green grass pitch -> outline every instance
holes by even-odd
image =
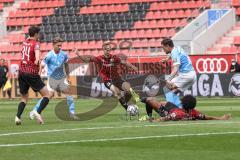
[[[164,122],[160,123],[140,122],[135,119],[129,121],[125,120],[125,113],[120,105],[111,112],[105,115],[89,121],[63,121],[58,119],[54,113],[54,109],[58,100],[52,100],[49,105],[43,113],[45,124],[41,126],[34,121],[28,119],[28,114],[37,100],[31,100],[27,106],[23,115],[23,124],[20,126],[15,126],[14,122],[18,101],[12,101],[0,100],[0,160],[39,160],[43,159],[56,160],[118,160],[156,160],[154,159],[163,160],[239,160],[240,154],[240,98],[199,98],[197,109],[209,115],[218,116],[228,113],[232,113],[232,119],[228,121],[199,121],[177,122]],[[76,104],[77,112],[84,112],[99,105],[99,100],[77,99]],[[143,106],[140,106],[142,116],[145,110]]]

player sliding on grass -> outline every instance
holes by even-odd
[[[170,75],[167,80],[167,84],[164,88],[165,96],[166,96],[166,100],[173,103],[177,106],[181,108],[181,102],[178,93],[183,92],[193,85],[196,80],[196,73],[192,65],[192,63],[189,57],[182,48],[178,47],[175,47],[172,40],[168,38],[166,38],[161,42],[162,46],[163,49],[166,54],[170,54],[167,59],[163,60],[163,62],[169,60],[171,57],[173,64],[173,69]]]
[[[154,98],[150,97],[141,99],[142,102],[145,103],[146,109],[148,116],[148,118],[142,119],[140,119],[140,121],[144,121],[146,120],[159,122],[160,121],[166,121],[191,120],[227,120],[231,118],[231,114],[226,114],[220,117],[216,117],[210,116],[203,114],[195,109],[196,103],[196,98],[191,95],[186,95],[181,99],[182,107],[183,108],[179,108],[174,104],[170,102],[160,102],[158,101]],[[153,108],[160,116],[160,118],[153,120],[152,116],[152,112]]]
[[[134,92],[129,83],[122,79],[119,74],[117,70],[117,65],[121,64],[125,64],[128,67],[136,71],[139,70],[134,66],[130,63],[126,61],[119,58],[118,56],[110,54],[111,48],[111,41],[107,41],[103,43],[102,48],[104,52],[104,55],[96,56],[98,57],[92,56],[80,56],[78,50],[75,50],[75,52],[81,60],[87,63],[92,62],[96,63],[99,67],[100,68],[99,75],[107,88],[112,91],[115,97],[117,97],[122,106],[127,110],[128,106],[128,102],[131,98],[132,97],[136,102],[140,100],[138,95]],[[121,95],[121,91],[124,91],[125,95],[123,96]]]
[[[38,110],[33,112],[33,114],[39,123],[42,124],[44,123],[42,118],[40,114],[44,109],[47,105],[49,101],[49,93],[47,88],[43,82],[39,74],[39,66],[40,52],[39,45],[37,41],[39,37],[40,28],[33,26],[29,28],[29,35],[30,37],[26,39],[23,43],[22,48],[22,59],[19,71],[19,78],[18,76],[19,85],[21,96],[21,101],[18,106],[17,114],[15,118],[15,122],[17,126],[21,124],[21,116],[27,103],[28,99],[28,93],[30,86],[34,91],[38,91],[41,95],[43,97],[38,109]]]
[[[70,94],[69,79],[68,57],[67,53],[61,50],[61,48],[63,40],[59,37],[55,37],[53,40],[53,50],[52,50],[47,54],[42,62],[40,69],[40,73],[45,66],[47,66],[47,71],[48,81],[47,86],[50,94],[50,98],[51,98],[55,95],[54,94],[55,91],[59,91],[65,94],[67,100],[67,104],[69,108],[69,113],[70,117],[74,119],[78,119],[78,118],[75,114],[75,106],[73,98]],[[34,117],[33,115],[34,111],[37,111],[42,100],[43,99],[40,99],[35,107],[33,111],[31,111],[29,115],[30,119],[33,119]]]

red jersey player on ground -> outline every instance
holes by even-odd
[[[37,120],[40,124],[43,124],[43,121],[41,115],[40,115],[42,111],[47,105],[49,101],[49,93],[47,88],[41,79],[39,73],[39,68],[40,50],[39,45],[37,41],[39,37],[40,28],[33,26],[29,28],[29,38],[28,38],[23,42],[22,47],[22,59],[19,71],[19,78],[18,76],[19,85],[21,96],[21,101],[18,106],[17,116],[16,114],[15,121],[16,125],[20,125],[21,123],[21,116],[27,103],[28,99],[28,91],[30,87],[36,92],[36,91],[40,93],[42,95],[43,99],[38,110],[34,112],[34,115]]]
[[[220,117],[217,117],[209,116],[200,112],[195,109],[196,103],[196,98],[191,95],[185,95],[181,100],[182,106],[183,108],[182,109],[177,107],[177,106],[170,102],[160,102],[158,101],[154,98],[150,97],[146,98],[142,98],[141,101],[146,104],[146,109],[148,116],[148,118],[140,119],[143,120],[147,120],[160,122],[158,121],[169,121],[188,120],[227,120],[232,117],[231,116],[230,114],[226,114]],[[152,119],[152,112],[153,108],[161,117],[155,120]]]
[[[96,63],[99,67],[100,68],[99,75],[107,88],[112,91],[115,97],[117,97],[122,106],[127,110],[128,106],[128,101],[133,97],[136,102],[140,100],[138,95],[134,92],[129,83],[122,79],[117,70],[117,65],[121,64],[125,64],[128,67],[136,71],[139,70],[135,66],[128,62],[115,55],[110,54],[111,49],[112,51],[111,43],[110,41],[106,41],[105,43],[104,41],[102,48],[104,52],[104,55],[97,56],[80,56],[78,51],[76,50],[75,52],[81,60],[87,63],[92,62]],[[121,95],[121,91],[122,91],[126,92],[124,97]]]

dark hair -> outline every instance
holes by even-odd
[[[195,108],[196,106],[196,98],[191,95],[185,95],[181,100],[183,109],[187,110],[187,111]]]
[[[60,43],[58,42],[63,42],[63,39],[59,37],[55,37],[52,42],[54,43],[52,44]]]
[[[111,41],[107,40],[108,41],[104,41],[102,45],[103,46],[107,45],[111,45]]]
[[[35,26],[31,26],[28,30],[28,33],[30,37],[32,37],[36,34],[40,32],[40,28]]]
[[[172,48],[174,47],[173,41],[169,38],[164,38],[161,43],[161,45],[166,46],[168,46]]]

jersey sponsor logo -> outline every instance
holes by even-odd
[[[235,95],[236,96],[240,96],[240,74],[237,74],[233,75],[229,84],[229,92]]]
[[[200,73],[226,73],[228,70],[228,63],[226,59],[222,58],[211,58],[213,59],[209,58],[203,59],[204,58],[199,58],[196,63],[196,68],[199,74]]]

